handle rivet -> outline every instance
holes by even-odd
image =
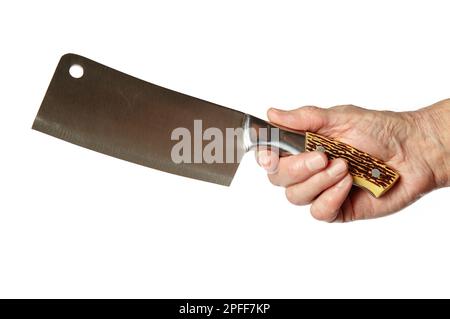
[[[380,170],[376,168],[375,168],[373,169],[372,169],[371,173],[372,177],[377,178],[379,178],[381,174]]]
[[[323,146],[319,145],[316,147],[316,151],[318,151],[324,153],[325,153],[325,148]]]

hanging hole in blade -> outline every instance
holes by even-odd
[[[84,70],[82,66],[78,64],[73,64],[69,69],[69,73],[73,78],[78,79],[82,77],[84,73]]]

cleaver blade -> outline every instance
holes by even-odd
[[[177,128],[185,128],[194,135],[194,120],[201,120],[203,128],[215,127],[225,133],[225,129],[242,127],[245,119],[244,113],[164,88],[138,79],[78,55],[66,54],[60,60],[32,127],[34,129],[80,146],[131,162],[175,174],[228,186],[231,182],[239,165],[240,157],[231,163],[194,163],[194,158],[188,163],[175,163],[171,157],[171,149],[180,141],[171,139],[172,132]],[[82,67],[83,75],[79,78],[74,78],[69,71],[73,65]],[[243,139],[235,141],[234,149],[235,154],[242,154]],[[191,136],[191,150],[195,147],[194,142],[198,137]],[[207,141],[200,141],[203,148]]]

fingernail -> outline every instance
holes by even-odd
[[[282,112],[283,112],[283,110],[272,107],[268,109],[270,110],[268,111]]]
[[[347,167],[345,162],[341,160],[334,162],[332,166],[328,169],[328,174],[333,177],[339,176],[341,174],[345,171],[346,171]]]
[[[335,185],[337,189],[341,189],[346,187],[352,180],[352,179],[347,178],[347,176],[343,178],[340,182]]]
[[[270,168],[271,164],[271,158],[268,154],[267,151],[261,151],[259,152],[258,153],[258,163],[266,170]]]
[[[306,161],[305,163],[307,167],[310,171],[316,171],[325,167],[326,166],[326,162],[322,156],[318,154],[315,154],[314,156],[307,160]]]

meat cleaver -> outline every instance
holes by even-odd
[[[354,185],[364,188],[377,198],[382,195],[398,180],[398,173],[378,159],[347,144],[310,132],[299,132],[277,127],[265,121],[244,113],[164,88],[138,79],[75,54],[66,54],[61,58],[33,124],[34,129],[83,147],[135,163],[171,173],[228,186],[231,182],[239,165],[240,160],[245,152],[261,146],[278,150],[281,156],[316,150],[325,152],[330,159],[339,157],[347,160]],[[77,76],[70,72],[76,66],[84,72]]]

